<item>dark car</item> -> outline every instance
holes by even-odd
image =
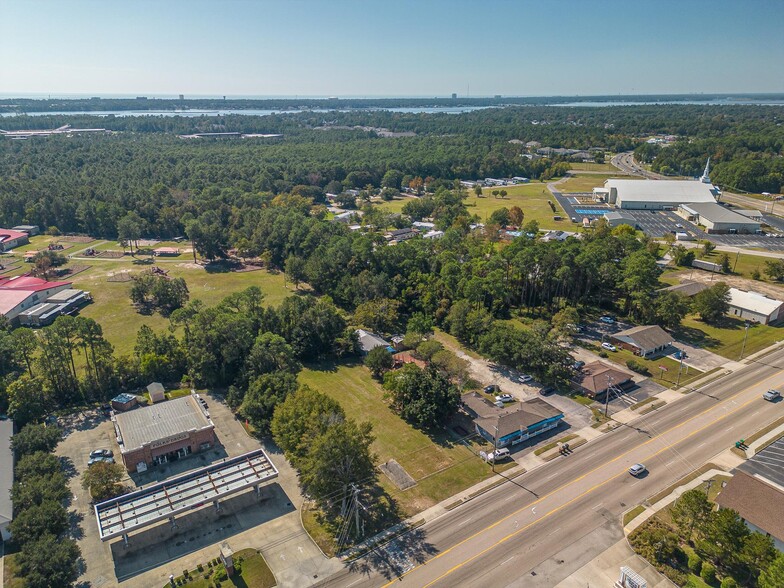
[[[484,390],[485,393],[490,394],[495,394],[500,392],[500,386],[496,384],[490,384],[492,385],[485,386],[483,390]]]
[[[550,386],[546,387],[545,387],[540,390],[539,394],[543,396],[547,396],[555,392],[556,390],[554,387]]]
[[[113,451],[106,449],[98,449],[91,451],[89,457],[93,459],[96,458],[106,458],[113,457]]]
[[[585,362],[580,360],[573,362],[573,367],[575,370],[579,370],[583,367],[585,366]]]

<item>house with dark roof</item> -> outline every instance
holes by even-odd
[[[749,529],[769,536],[773,539],[775,547],[780,551],[784,551],[784,489],[760,476],[753,476],[736,469],[734,475],[718,495],[715,501],[721,508],[728,508],[737,512]]]
[[[657,290],[658,293],[671,292],[687,297],[692,297],[709,287],[708,284],[689,280],[683,280],[678,284],[674,285]]]
[[[355,332],[357,336],[361,353],[365,355],[371,351],[374,347],[385,347],[393,351],[395,350],[389,345],[391,344],[378,335],[358,328]]]
[[[633,381],[632,375],[628,373],[599,361],[595,361],[585,365],[572,381],[572,387],[579,393],[591,398],[597,398],[603,396],[610,387],[622,389],[631,385]]]
[[[619,346],[628,350],[639,356],[646,358],[653,357],[661,354],[672,345],[673,337],[657,325],[646,325],[636,327],[622,331],[610,336],[610,340]]]
[[[499,409],[487,401],[488,408],[479,403],[471,401],[482,415],[475,418],[474,422],[477,433],[498,448],[506,447],[523,442],[535,436],[557,427],[559,423],[564,417],[563,413],[545,401],[538,398],[534,398],[520,403],[515,408],[505,409]]]

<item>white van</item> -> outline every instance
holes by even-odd
[[[504,460],[510,457],[510,452],[508,448],[500,448],[486,455],[488,463],[493,463]]]

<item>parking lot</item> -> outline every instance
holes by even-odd
[[[89,493],[81,487],[81,475],[86,470],[89,453],[92,449],[110,449],[121,463],[113,425],[105,413],[90,411],[60,420],[66,434],[56,453],[64,458],[73,475],[69,482],[74,498],[71,506],[80,529],[75,533],[86,565],[80,581],[93,586],[112,586],[122,582],[122,586],[139,587],[163,585],[171,573],[179,574],[217,556],[219,542],[227,540],[235,550],[249,547],[260,549],[280,583],[287,578],[289,585],[308,585],[315,574],[322,575],[330,565],[302,528],[298,511],[302,503],[296,474],[275,446],[263,447],[280,474],[274,482],[263,487],[260,500],[252,492],[240,494],[223,502],[221,512],[209,507],[178,517],[176,530],[167,521],[130,534],[130,547],[125,547],[121,539],[101,543]],[[142,475],[126,476],[122,483],[130,490],[195,469],[224,458],[236,456],[261,447],[260,443],[246,434],[241,424],[219,397],[206,396],[219,443],[215,448],[165,465],[151,468]]]
[[[782,437],[739,466],[739,469],[750,475],[754,476],[758,474],[772,481],[780,486],[784,487],[784,437]]]

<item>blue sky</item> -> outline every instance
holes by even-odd
[[[427,96],[457,94],[486,95],[572,95],[725,92],[784,92],[784,0],[644,0],[540,0],[536,1],[452,0],[254,0],[66,0],[0,0],[0,93],[189,95]]]

